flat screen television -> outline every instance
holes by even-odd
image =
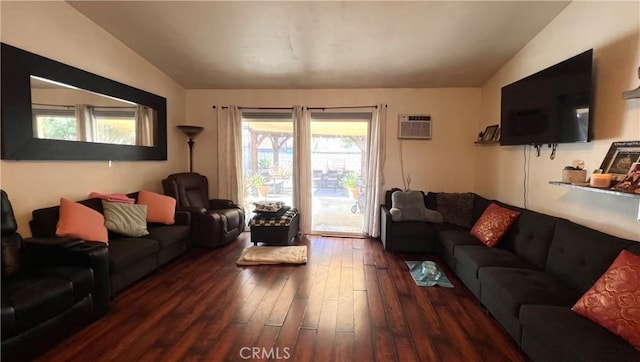
[[[592,49],[517,81],[502,88],[501,103],[501,134],[500,145],[551,144],[581,142],[590,142],[591,136],[592,85],[593,51]]]

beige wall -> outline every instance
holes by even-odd
[[[639,30],[640,6],[639,2],[574,2],[480,89],[364,89],[342,90],[185,90],[135,53],[62,1],[44,2],[4,2],[0,3],[1,41],[15,46],[165,97],[168,105],[168,138],[169,160],[161,162],[117,162],[109,169],[107,162],[31,162],[1,161],[0,166],[0,186],[9,193],[15,208],[21,234],[30,235],[27,223],[32,209],[57,204],[60,196],[81,200],[90,192],[129,192],[143,188],[160,191],[160,180],[169,173],[187,171],[188,157],[185,137],[174,127],[178,124],[202,125],[206,129],[195,141],[195,170],[209,176],[212,182],[211,190],[216,190],[217,158],[214,105],[269,106],[336,106],[388,104],[386,187],[402,186],[400,167],[400,143],[397,137],[397,114],[402,113],[427,113],[432,115],[434,139],[430,141],[403,141],[405,174],[412,176],[411,189],[442,191],[472,191],[522,206],[523,184],[523,147],[473,146],[476,133],[487,125],[499,122],[500,87],[587,49],[594,48],[596,83],[594,125],[595,141],[585,144],[560,145],[557,160],[548,160],[549,150],[545,148],[541,157],[531,159],[529,189],[529,208],[569,218],[577,222],[620,236],[639,239],[640,225],[635,220],[638,210],[638,201],[550,186],[547,181],[560,179],[561,169],[575,159],[585,159],[589,171],[599,166],[612,141],[640,139],[640,100],[622,101],[620,92],[639,86],[636,71],[640,61]]]
[[[0,186],[7,191],[12,202],[19,224],[19,232],[26,236],[30,235],[28,223],[32,209],[58,204],[60,196],[77,200],[86,198],[91,191],[104,192],[132,192],[143,188],[161,192],[160,180],[170,173],[186,170],[188,166],[185,139],[174,126],[182,122],[185,112],[184,89],[168,77],[67,4],[61,1],[47,2],[2,2],[0,4],[1,28],[0,38],[3,42],[58,61],[150,92],[167,98],[168,130],[168,161],[136,162],[114,162],[110,169],[107,161],[92,162],[2,161],[0,165]]]
[[[362,89],[340,90],[187,90],[187,118],[192,124],[204,126],[206,130],[196,139],[194,168],[199,172],[208,176],[211,181],[210,189],[213,195],[217,189],[215,181],[217,175],[216,116],[212,106],[230,105],[263,107],[289,107],[293,105],[318,106],[346,106],[387,104],[387,154],[385,168],[386,188],[403,187],[400,163],[400,142],[397,138],[398,114],[411,113],[431,115],[433,123],[433,139],[428,141],[406,140],[402,143],[405,173],[412,177],[411,189],[447,191],[467,191],[473,187],[474,181],[475,148],[473,142],[476,135],[475,125],[480,107],[480,90],[476,88],[446,88],[442,89]]]
[[[485,84],[482,90],[482,111],[478,129],[488,124],[498,123],[500,118],[500,91],[503,86],[590,48],[594,48],[595,100],[593,119],[594,140],[589,143],[559,145],[556,160],[549,160],[550,149],[545,146],[540,158],[531,157],[528,190],[528,205],[531,209],[567,218],[571,220],[618,236],[640,240],[640,224],[636,220],[638,213],[638,201],[580,190],[575,190],[549,185],[548,181],[561,179],[561,169],[576,159],[584,160],[589,173],[598,168],[612,142],[623,140],[640,140],[640,99],[624,101],[620,96],[623,91],[636,88],[640,85],[637,70],[640,65],[640,2],[573,2]],[[524,163],[523,146],[478,148],[477,156],[476,191],[485,196],[495,198],[517,205],[523,205],[523,167]]]

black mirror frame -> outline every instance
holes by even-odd
[[[0,51],[1,61],[0,69],[1,75],[1,159],[6,160],[167,160],[167,121],[166,98],[55,61],[2,43]],[[30,79],[32,75],[52,80],[94,92],[148,106],[156,110],[157,118],[153,147],[41,139],[35,138],[33,133]]]

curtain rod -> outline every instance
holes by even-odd
[[[369,108],[376,108],[379,106],[375,105],[368,106],[366,105],[361,105],[359,106],[340,106],[318,107],[309,107],[306,109],[313,110],[317,110],[338,109],[346,109]],[[292,110],[294,107],[246,107],[242,106],[238,109],[245,109],[266,110]],[[220,109],[227,109],[229,106],[221,106]],[[212,106],[214,109],[218,106],[214,105]],[[386,103],[384,106],[387,107]]]

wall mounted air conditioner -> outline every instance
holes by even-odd
[[[432,138],[432,134],[431,119],[430,115],[413,115],[399,114],[398,139],[415,139],[428,140]]]

